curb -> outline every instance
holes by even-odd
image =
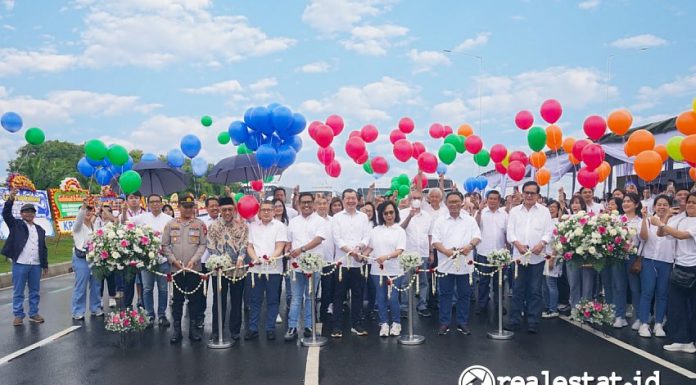
[[[49,264],[47,275],[41,278],[47,278],[65,274],[72,272],[72,262],[66,262],[50,265]],[[12,272],[0,274],[0,288],[12,287]]]

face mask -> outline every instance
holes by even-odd
[[[411,202],[411,207],[415,209],[417,209],[421,208],[421,200],[419,199],[413,199]]]

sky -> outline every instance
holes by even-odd
[[[584,137],[581,124],[587,116],[625,108],[633,114],[634,126],[668,118],[690,109],[696,93],[696,3],[687,0],[666,2],[621,0],[472,2],[468,1],[327,0],[291,1],[127,0],[22,1],[0,0],[0,114],[11,110],[23,116],[25,127],[41,127],[48,138],[80,143],[93,138],[161,154],[178,147],[181,136],[192,133],[202,138],[202,157],[212,164],[237,152],[235,146],[217,144],[217,135],[245,113],[246,108],[278,102],[305,116],[308,122],[337,114],[343,117],[347,127],[333,143],[343,171],[338,179],[329,178],[316,157],[317,145],[303,132],[303,148],[278,183],[303,189],[365,187],[376,180],[346,156],[344,145],[350,131],[373,123],[381,132],[377,142],[368,145],[369,152],[387,157],[391,171],[376,181],[378,186],[388,186],[390,177],[405,172],[413,176],[417,167],[414,160],[403,164],[394,158],[388,136],[402,117],[412,117],[417,128],[407,139],[423,141],[430,152],[436,152],[442,141],[429,138],[428,127],[436,122],[456,127],[469,123],[488,148],[499,142],[512,150],[527,150],[526,133],[515,126],[514,115],[522,109],[534,113],[536,124],[546,127],[538,112],[543,100],[554,98],[564,106],[559,124],[565,136]],[[0,176],[24,141],[23,130],[16,134],[0,131]],[[468,153],[449,166],[447,176],[461,186],[465,179],[490,169],[477,167]],[[206,128],[199,123],[201,115],[213,116],[213,126]]]

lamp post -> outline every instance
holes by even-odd
[[[481,130],[482,128],[482,86],[483,66],[483,56],[464,53],[462,52],[456,52],[458,54],[478,59],[479,63],[479,77],[477,81],[478,94],[479,106],[479,110],[478,129]],[[448,54],[456,53],[451,50],[445,49],[442,51]]]

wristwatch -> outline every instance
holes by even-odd
[[[301,252],[306,252],[306,248],[303,246],[300,248]]]

